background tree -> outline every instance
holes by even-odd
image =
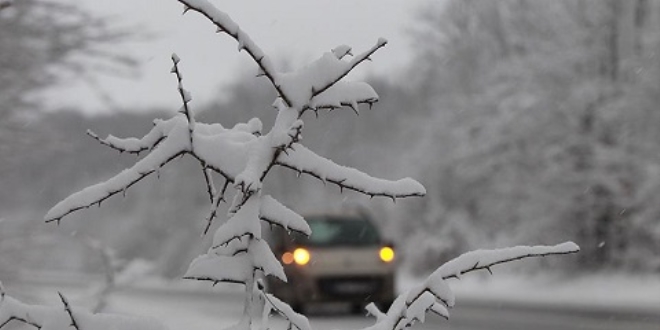
[[[518,240],[540,240],[569,234],[586,248],[576,266],[592,269],[612,267],[657,270],[657,260],[642,265],[637,255],[653,260],[659,246],[648,243],[657,239],[658,223],[648,216],[655,209],[648,193],[657,190],[658,140],[653,127],[659,123],[652,103],[657,101],[657,61],[650,60],[658,46],[658,1],[555,1],[551,2],[512,0],[508,1],[449,1],[443,9],[425,10],[416,35],[419,62],[424,63],[414,75],[419,78],[419,97],[426,100],[426,110],[419,115],[419,120],[433,119],[434,125],[427,132],[428,146],[419,149],[417,158],[433,155],[423,172],[436,196],[443,207],[426,207],[419,219],[431,218],[441,223],[448,214],[458,212],[466,215],[470,223],[491,235],[487,239],[495,246]]]
[[[15,249],[10,242],[19,240],[17,235],[27,235],[36,221],[24,212],[26,201],[36,202],[52,192],[51,188],[57,189],[39,180],[49,175],[40,166],[48,168],[52,175],[65,168],[48,167],[42,160],[72,153],[71,145],[61,140],[63,134],[51,125],[40,125],[41,110],[48,107],[42,102],[40,93],[51,87],[75,78],[94,83],[94,73],[100,72],[117,74],[128,73],[128,68],[132,68],[133,61],[128,57],[108,51],[107,46],[128,37],[125,32],[111,26],[107,20],[94,17],[75,5],[46,0],[0,1],[0,156],[0,185],[4,187],[23,187],[27,179],[30,187],[40,187],[33,190],[25,189],[4,189],[0,194],[0,218],[7,220],[2,223],[0,250],[4,256],[0,261],[3,265],[6,261],[16,266],[14,258],[21,260],[29,253],[24,249]],[[15,267],[0,266],[4,276],[7,270]],[[11,277],[1,276],[8,282]]]

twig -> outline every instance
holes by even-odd
[[[192,109],[190,109],[189,104],[192,99],[190,93],[186,90],[184,88],[182,83],[183,79],[180,71],[178,66],[180,59],[176,54],[172,54],[171,58],[173,65],[171,73],[175,74],[177,81],[177,89],[180,96],[183,104],[182,109],[185,116],[188,121],[189,137],[191,149],[192,150],[194,149],[193,136],[195,123],[194,114],[192,113]]]
[[[68,301],[65,297],[61,292],[58,292],[59,295],[63,304],[64,304],[65,310],[69,316],[71,321],[71,326],[75,328],[77,330],[81,330],[73,314],[73,312],[70,305]]]
[[[366,60],[370,60],[370,56],[383,47],[388,43],[386,39],[380,38],[374,46],[368,50],[356,56],[349,62],[349,66],[347,68],[325,84],[317,88],[312,90],[312,98],[322,93],[343,78],[362,62]]]
[[[267,77],[276,90],[278,94],[289,107],[292,106],[291,98],[283,91],[279,82],[279,74],[271,65],[267,57],[263,51],[250,37],[247,33],[243,32],[237,24],[226,14],[218,10],[212,5],[206,1],[195,1],[195,4],[185,0],[179,0],[186,8],[184,12],[189,10],[193,10],[201,14],[210,20],[219,29],[216,31],[226,33],[239,43],[239,50],[245,50],[260,68],[260,73]]]

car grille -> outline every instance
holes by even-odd
[[[329,277],[318,279],[318,288],[322,294],[341,297],[352,297],[361,296],[365,297],[380,291],[383,286],[383,279],[380,277],[351,276],[353,277]]]

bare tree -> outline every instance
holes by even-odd
[[[75,77],[85,79],[91,86],[96,82],[90,71],[110,73],[128,73],[134,62],[130,57],[111,51],[105,46],[126,39],[127,32],[110,27],[107,19],[97,18],[75,5],[49,0],[22,0],[20,1],[3,1],[0,13],[0,42],[3,46],[0,58],[0,118],[6,119],[10,114],[35,108],[39,104],[37,92],[61,82],[69,80]]]

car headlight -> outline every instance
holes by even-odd
[[[293,263],[294,261],[293,253],[289,252],[285,252],[282,256],[282,261],[285,265],[289,265]]]
[[[298,248],[294,250],[293,255],[293,259],[295,263],[302,266],[308,264],[311,258],[310,252],[303,248]]]
[[[379,254],[380,259],[384,262],[388,263],[393,261],[395,257],[395,253],[393,249],[391,247],[385,246],[380,249]]]

